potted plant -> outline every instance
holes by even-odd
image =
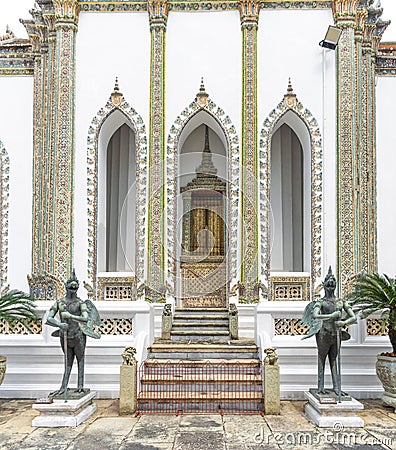
[[[17,323],[22,323],[26,328],[30,330],[31,321],[36,322],[39,320],[34,301],[28,294],[18,290],[14,290],[6,291],[8,290],[2,292],[0,299],[0,320],[4,321],[13,329]],[[0,355],[0,385],[4,378],[6,367],[6,356]]]
[[[392,346],[392,352],[387,352],[377,355],[376,371],[378,377],[383,385],[385,393],[382,399],[384,403],[396,408],[396,279],[385,275],[381,275],[377,273],[371,274],[367,274],[363,273],[358,275],[355,280],[347,297],[348,300],[355,311],[359,312],[359,316],[364,319],[375,313],[380,313],[380,317],[384,320],[384,325],[387,326],[389,339]]]

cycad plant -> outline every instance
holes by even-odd
[[[39,319],[35,305],[34,299],[27,294],[19,290],[12,290],[3,292],[0,298],[0,320],[3,320],[13,329],[17,323],[22,323],[29,331],[31,322],[37,322]]]
[[[396,279],[392,278],[385,274],[381,275],[377,273],[369,274],[362,273],[357,276],[347,297],[347,299],[355,311],[358,312],[361,318],[366,318],[375,313],[380,313],[385,322],[388,327],[388,334],[393,350],[393,355],[396,356]]]

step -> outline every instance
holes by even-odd
[[[253,359],[258,358],[258,349],[256,345],[251,345],[235,344],[236,341],[228,341],[230,344],[221,343],[191,342],[193,343],[183,342],[167,341],[167,343],[155,343],[148,349],[149,353],[149,358],[161,359],[184,360],[195,360],[200,361],[208,359],[215,360]]]
[[[203,328],[212,327],[224,327],[228,329],[229,327],[229,321],[225,321],[221,320],[222,321],[193,322],[194,321],[188,322],[183,322],[175,321],[173,322],[172,327],[178,327],[176,328],[183,327],[196,328],[205,327]]]
[[[228,328],[224,330],[212,330],[204,329],[206,330],[198,329],[172,329],[171,333],[170,333],[172,341],[176,340],[181,341],[187,340],[196,342],[201,341],[207,341],[214,342],[220,341],[224,342],[229,340],[230,336]]]
[[[199,351],[212,352],[221,351],[225,352],[242,351],[253,351],[258,352],[258,347],[250,340],[245,340],[243,339],[230,341],[226,344],[222,343],[218,344],[212,343],[189,343],[188,341],[184,342],[176,343],[168,340],[158,339],[149,347],[149,350],[154,349],[157,351],[169,351],[171,347],[173,351]]]
[[[195,336],[228,336],[230,331],[226,330],[217,330],[213,331],[209,330],[173,330],[172,328],[171,335],[190,336],[188,335]]]
[[[174,312],[174,316],[180,316],[178,315],[189,316],[193,315],[200,316],[206,316],[215,317],[220,315],[229,317],[228,316],[229,313],[227,308],[222,308],[176,308]]]
[[[153,384],[157,387],[157,383],[166,384],[193,384],[194,387],[198,389],[204,383],[213,384],[216,386],[219,382],[234,386],[237,383],[243,383],[253,384],[257,383],[261,384],[262,379],[261,374],[257,373],[253,370],[249,373],[244,373],[240,374],[236,373],[212,373],[208,374],[192,372],[187,372],[182,375],[169,371],[169,373],[159,368],[153,367],[148,369],[148,373],[144,373],[140,378],[140,382],[146,384]],[[194,385],[195,383],[199,383],[200,384]]]
[[[183,314],[175,314],[173,318],[173,321],[205,321],[229,321],[229,316],[225,314],[213,315],[201,315],[193,314],[189,315]]]
[[[232,401],[261,400],[263,396],[263,391],[249,391],[247,392],[242,390],[240,391],[227,393],[222,391],[204,392],[166,392],[166,398],[160,400],[185,401],[185,400],[192,401],[197,400],[202,401],[225,400]],[[139,402],[144,401],[154,400],[158,401],[158,392],[140,392],[138,398]]]
[[[183,364],[183,367],[199,368],[205,366],[209,363],[214,366],[224,366],[224,367],[237,365],[240,367],[251,367],[256,368],[261,366],[260,360],[255,358],[245,358],[241,359],[237,358],[224,359],[214,358],[207,359],[203,358],[204,359],[193,359],[189,360],[181,359],[173,359],[170,362],[172,365]],[[156,366],[169,362],[167,360],[161,361],[152,358],[148,358],[144,361],[145,367]]]
[[[205,307],[185,308],[181,308],[177,307],[175,308],[175,312],[202,312],[223,312],[221,313],[227,312],[228,314],[228,308],[217,308],[213,307],[209,308]]]
[[[204,413],[209,414],[229,413],[236,414],[240,413],[247,414],[262,414],[264,409],[263,404],[263,398],[259,399],[247,400],[244,401],[231,399],[227,400],[199,400],[195,401],[183,400],[148,400],[144,401],[140,399],[138,401],[138,409],[139,413],[151,413],[162,414],[166,413],[179,414],[179,413],[194,414]]]

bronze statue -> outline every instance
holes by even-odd
[[[321,299],[309,303],[305,309],[302,319],[302,324],[310,327],[308,334],[303,339],[316,335],[316,339],[318,351],[318,395],[326,395],[330,392],[324,388],[324,375],[326,358],[328,357],[332,376],[333,391],[339,398],[341,402],[340,356],[341,341],[350,339],[349,333],[342,329],[344,326],[356,322],[356,317],[351,307],[347,302],[335,297],[336,284],[336,280],[330,267],[323,284],[325,295]],[[342,320],[343,310],[348,314],[346,318]],[[337,365],[337,356],[338,358],[338,368]]]
[[[84,301],[77,297],[77,291],[80,286],[73,269],[72,277],[65,283],[66,293],[65,297],[55,302],[51,307],[46,324],[60,328],[51,334],[54,336],[59,336],[63,352],[65,356],[65,369],[60,389],[50,394],[50,396],[57,396],[63,394],[67,401],[67,388],[73,364],[74,358],[77,358],[78,370],[78,381],[77,388],[74,392],[81,394],[85,394],[84,383],[84,359],[86,343],[86,335],[96,339],[100,339],[100,334],[93,329],[93,325],[100,325],[101,321],[97,310],[93,303],[89,300]],[[59,321],[54,318],[59,313]]]

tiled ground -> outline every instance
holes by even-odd
[[[374,400],[363,401],[366,409],[360,413],[365,422],[365,429],[347,429],[341,430],[319,429],[310,424],[303,415],[303,401],[283,401],[281,416],[237,415],[168,415],[118,416],[118,400],[98,400],[98,412],[85,423],[76,428],[62,428],[56,429],[31,427],[32,418],[37,414],[31,407],[32,400],[0,400],[0,450],[202,450],[225,450],[292,449],[330,449],[334,450],[361,449],[375,450],[380,449],[396,449],[396,416],[393,409],[382,405],[380,401]]]

